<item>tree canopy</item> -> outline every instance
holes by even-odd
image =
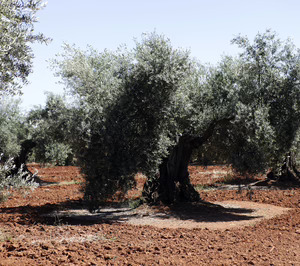
[[[30,44],[36,41],[43,42],[48,42],[49,40],[42,34],[34,34],[34,23],[37,22],[36,12],[41,9],[44,5],[41,0],[27,0],[23,1],[15,0],[7,0],[1,1],[0,10],[0,95],[5,92],[9,94],[18,94],[22,85],[27,83],[27,77],[31,71],[33,54]]]
[[[21,147],[21,142],[26,139],[26,127],[24,123],[26,118],[21,114],[19,107],[19,101],[15,100],[11,98],[6,99],[2,99],[0,107],[0,154],[4,154],[6,158],[13,157],[17,156],[19,154]]]
[[[71,143],[70,139],[71,133],[70,127],[72,114],[72,110],[67,106],[63,96],[51,94],[48,94],[45,107],[37,107],[29,112],[27,119],[27,123],[29,123],[31,128],[31,139],[35,144],[31,158],[31,160],[41,163],[49,163],[55,165],[63,165],[72,163],[73,157],[73,153],[69,143]]]

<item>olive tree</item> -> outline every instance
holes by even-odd
[[[26,121],[26,117],[21,111],[19,105],[19,101],[11,97],[3,97],[0,107],[0,144],[1,164],[8,160],[12,160],[14,164],[14,169],[9,173],[11,174],[19,172],[21,167],[25,170],[27,170],[25,163],[29,153],[33,147],[33,146],[30,134],[30,127]]]
[[[31,126],[31,139],[34,144],[31,159],[40,163],[49,163],[55,165],[65,165],[72,162],[73,158],[73,154],[69,139],[74,132],[70,133],[70,127],[72,110],[66,106],[66,103],[63,96],[48,94],[45,106],[43,107],[36,107],[35,109],[31,110],[27,117],[27,121]],[[75,118],[74,123],[77,122]]]
[[[4,154],[8,157],[14,157],[18,155],[21,149],[21,142],[24,137],[24,129],[21,127],[25,119],[22,115],[19,108],[19,102],[10,98],[6,98],[2,97],[0,107],[0,153]]]
[[[207,143],[222,143],[227,149],[225,154],[238,170],[255,172],[264,171],[276,162],[279,151],[283,154],[290,149],[299,123],[299,97],[298,76],[299,55],[288,42],[284,47],[270,31],[258,35],[252,44],[247,38],[239,36],[232,42],[239,45],[243,51],[238,58],[224,57],[217,66],[204,66],[189,57],[189,52],[171,47],[170,41],[163,36],[154,33],[144,36],[141,42],[136,42],[136,47],[129,51],[123,47],[115,52],[104,51],[100,53],[91,48],[85,52],[67,45],[62,59],[55,61],[57,72],[63,79],[76,100],[78,115],[77,127],[79,156],[87,181],[85,192],[86,197],[91,203],[91,209],[95,209],[100,203],[118,191],[124,192],[134,184],[134,175],[139,171],[144,173],[147,177],[143,195],[146,202],[155,203],[161,201],[167,203],[178,201],[197,201],[201,198],[190,183],[188,165],[193,150]],[[280,137],[283,133],[288,142],[283,142]],[[284,127],[292,127],[292,132]],[[279,120],[284,126],[280,126]]]
[[[300,125],[300,64],[300,53],[289,40],[283,42],[272,32],[268,30],[263,34],[258,34],[255,38],[253,43],[251,44],[248,38],[240,36],[233,40],[233,43],[238,44],[243,50],[239,57],[241,64],[241,70],[237,78],[237,85],[241,90],[240,102],[247,113],[247,119],[253,121],[247,125],[253,125],[251,130],[246,132],[254,132],[253,137],[247,140],[242,147],[252,146],[252,150],[249,155],[245,157],[245,167],[249,168],[246,162],[247,158],[255,157],[263,163],[262,169],[272,168],[276,174],[284,176],[281,166],[286,159],[287,154],[291,151]],[[294,179],[299,179],[299,176],[294,175]]]
[[[107,51],[99,53],[92,49],[85,52],[70,46],[65,47],[64,57],[61,61],[57,61],[58,71],[77,100],[83,118],[79,124],[86,130],[77,137],[85,140],[81,146],[81,164],[87,177],[86,196],[93,204],[97,204],[113,194],[118,190],[125,191],[134,184],[134,176],[139,170],[147,175],[148,179],[144,193],[146,200],[155,202],[159,201],[170,202],[177,200],[198,200],[199,196],[190,183],[187,168],[192,149],[204,142],[211,134],[216,125],[228,122],[231,118],[234,99],[229,79],[224,75],[224,79],[229,84],[224,88],[216,85],[211,91],[207,83],[208,76],[216,75],[212,69],[208,70],[196,62],[191,60],[188,52],[172,48],[169,40],[164,37],[154,33],[144,37],[141,43],[136,42],[136,48],[131,51],[121,49],[115,53]],[[215,99],[213,94],[223,94],[224,98],[222,103]],[[228,65],[234,64],[230,60],[223,66],[229,69]],[[195,101],[195,97],[202,98],[200,102]]]
[[[5,153],[1,160],[14,156],[16,161],[24,161],[19,160],[30,145],[26,139],[24,134],[19,135],[20,124],[25,125],[19,121],[20,112],[15,104],[9,106],[6,102],[11,100],[9,96],[21,93],[21,86],[27,83],[27,77],[31,71],[33,55],[30,45],[34,42],[46,42],[50,41],[41,34],[34,34],[34,23],[37,22],[36,13],[45,5],[39,0],[26,0],[24,1],[14,0],[1,1],[0,10],[0,96],[1,98],[0,107],[2,111],[0,121],[0,127],[2,131],[0,135],[0,150]],[[13,118],[9,119],[11,114]],[[7,115],[7,111],[10,115]],[[16,168],[18,168],[18,162]]]
[[[25,162],[29,153],[33,146],[24,117],[21,116],[17,105],[9,96],[21,93],[21,86],[27,83],[27,78],[32,68],[32,64],[33,54],[30,45],[35,42],[46,42],[50,41],[41,34],[34,34],[34,23],[37,22],[36,12],[42,8],[44,4],[39,0],[26,0],[22,1],[16,0],[7,0],[1,1],[0,8],[0,104],[0,191],[6,186],[16,186],[27,184],[32,185],[33,176],[26,167]],[[12,104],[7,103],[12,100]]]
[[[254,173],[263,172],[272,169],[268,176],[285,180],[287,177],[299,181],[299,172],[295,163],[297,159],[297,146],[299,142],[299,136],[300,112],[299,106],[300,100],[299,65],[300,60],[299,52],[289,40],[283,42],[271,31],[267,30],[264,34],[257,34],[252,44],[246,36],[239,36],[232,40],[232,44],[237,44],[242,50],[236,61],[239,66],[235,75],[234,85],[237,90],[238,98],[235,119],[227,127],[218,128],[210,139],[202,148],[202,152],[219,153],[219,159],[233,164],[234,168],[242,172]]]
[[[31,149],[30,145],[31,141],[29,139],[29,128],[26,122],[26,117],[21,112],[19,106],[19,101],[12,98],[2,98],[2,101],[0,105],[0,202],[5,194],[5,190],[9,187],[19,188],[28,187],[36,187],[34,176],[27,170],[25,163],[28,153]]]

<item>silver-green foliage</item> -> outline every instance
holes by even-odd
[[[27,82],[27,77],[31,70],[33,54],[30,44],[36,41],[43,42],[50,41],[41,34],[34,34],[33,31],[35,22],[37,22],[36,12],[41,9],[44,5],[41,0],[27,0],[23,1],[17,0],[3,0],[0,5],[0,95],[4,92],[11,94],[16,94],[20,89],[21,85]]]
[[[29,137],[28,132],[28,126],[26,125],[25,118],[21,113],[19,107],[19,101],[9,97],[1,96],[0,113],[0,193],[2,196],[7,193],[10,188],[14,188],[18,189],[20,188],[35,187],[36,185],[34,182],[27,179],[28,173],[22,167],[16,170],[16,165],[14,165],[14,159],[19,155],[21,148],[21,143]]]
[[[7,160],[2,160],[2,159],[4,155],[0,153],[0,202],[6,198],[11,192],[12,189],[17,190],[24,189],[28,189],[33,190],[38,187],[38,185],[31,176],[29,179],[28,172],[24,171],[22,167],[18,169],[16,173],[12,175],[11,173],[15,169],[14,160],[13,158],[5,159]]]
[[[72,150],[68,144],[64,143],[54,143],[47,144],[45,148],[45,161],[55,165],[65,165],[68,158],[72,151]]]
[[[0,106],[0,153],[4,153],[8,157],[14,157],[18,155],[20,151],[20,146],[21,140],[25,138],[26,133],[25,118],[21,113],[19,107],[19,101],[14,99],[10,97],[6,97],[2,96]]]
[[[48,163],[56,165],[65,165],[68,159],[72,156],[73,152],[70,145],[70,139],[74,132],[71,131],[70,126],[71,120],[70,118],[72,110],[67,108],[62,96],[56,96],[52,94],[49,94],[44,108],[39,107],[32,109],[27,118],[28,122],[31,126],[31,137],[35,144],[31,158],[31,160],[41,163]],[[72,124],[76,124],[75,120]]]
[[[144,37],[141,43],[136,42],[136,48],[129,52],[123,47],[114,53],[106,51],[99,53],[91,49],[85,53],[73,47],[66,47],[65,57],[58,64],[60,74],[71,88],[71,92],[77,97],[80,116],[77,123],[77,133],[82,146],[83,168],[87,175],[87,194],[103,200],[118,189],[126,190],[132,183],[134,174],[140,170],[150,175],[156,174],[162,158],[167,156],[169,146],[175,143],[178,128],[173,116],[173,105],[176,101],[176,94],[191,68],[191,62],[188,56],[188,52],[173,49],[167,39],[156,34],[151,34]]]
[[[240,98],[240,106],[237,117],[247,128],[246,132],[251,134],[247,134],[247,138],[244,137],[246,146],[253,147],[253,153],[252,157],[260,154],[256,157],[265,162],[265,168],[273,163],[273,168],[281,163],[284,156],[290,150],[300,123],[300,53],[289,40],[285,42],[280,41],[275,33],[268,30],[266,33],[257,35],[251,44],[246,37],[239,37],[233,40],[233,43],[238,44],[244,51],[239,58],[241,62],[240,72],[237,78],[237,86],[241,89]],[[247,157],[251,158],[251,154]]]
[[[252,43],[247,37],[239,36],[233,40],[233,44],[237,44],[242,50],[239,56],[234,60],[236,65],[235,72],[231,72],[229,76],[232,82],[236,99],[233,113],[235,117],[230,126],[217,129],[214,135],[204,147],[208,152],[222,154],[225,161],[233,163],[234,167],[241,171],[248,172],[261,172],[271,168],[279,170],[282,165],[284,158],[294,145],[297,130],[299,130],[300,120],[300,56],[299,52],[289,40],[285,42],[280,41],[275,33],[268,30],[262,34],[258,34]],[[213,82],[218,81],[218,76],[213,78]],[[221,73],[228,73],[228,71],[221,70]],[[223,96],[218,98],[222,100]]]

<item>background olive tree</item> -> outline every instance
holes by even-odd
[[[0,106],[0,201],[4,198],[7,193],[7,189],[12,187],[19,188],[29,187],[33,188],[37,185],[32,174],[27,171],[27,166],[23,163],[26,161],[28,145],[30,146],[31,141],[27,138],[30,138],[30,127],[26,122],[26,117],[21,112],[19,106],[19,101],[15,100],[12,98],[6,98],[6,100],[2,99]]]
[[[30,159],[35,162],[44,164],[48,163],[54,165],[67,165],[73,163],[74,155],[70,145],[71,141],[70,140],[71,136],[74,132],[70,133],[70,124],[77,123],[76,119],[72,117],[72,111],[70,107],[69,109],[63,96],[48,94],[45,106],[43,107],[37,107],[30,111],[27,117],[27,120],[31,127],[31,138],[34,145]]]
[[[33,53],[30,44],[37,41],[46,43],[50,40],[46,38],[41,34],[34,34],[34,24],[37,20],[35,13],[43,7],[42,1],[38,0],[26,0],[22,1],[16,0],[6,0],[1,2],[0,9],[0,105],[0,186],[0,190],[7,186],[15,186],[28,181],[28,176],[32,180],[32,175],[27,171],[24,163],[32,146],[29,133],[26,126],[25,120],[20,114],[19,106],[9,97],[20,93],[22,85],[27,84],[27,78],[32,68],[32,63]],[[8,103],[11,100],[12,104]]]
[[[21,147],[21,143],[24,139],[26,134],[25,132],[26,130],[24,127],[25,116],[21,114],[19,106],[19,101],[15,100],[12,98],[5,98],[7,99],[2,98],[0,108],[0,153],[5,154],[6,157],[16,157],[20,152]]]
[[[299,64],[300,60],[299,52],[289,40],[283,42],[272,32],[268,30],[263,34],[258,34],[252,43],[245,37],[239,36],[231,42],[237,44],[243,51],[236,60],[239,65],[234,84],[237,89],[239,97],[235,119],[230,127],[219,129],[207,145],[206,149],[217,151],[221,148],[221,153],[226,161],[232,163],[235,168],[243,172],[254,173],[263,172],[269,169],[273,169],[272,175],[284,180],[289,179],[300,180],[296,165],[292,166],[291,163],[295,161],[295,152],[300,122],[300,112],[299,105],[300,101]],[[290,166],[287,166],[287,159],[291,157]]]

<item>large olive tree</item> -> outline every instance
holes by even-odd
[[[282,45],[270,31],[263,34],[258,34],[252,44],[244,37],[238,37],[233,41],[244,50],[237,59],[226,57],[215,67],[203,66],[191,59],[188,52],[182,50],[174,49],[166,38],[155,33],[147,35],[130,52],[123,48],[115,52],[106,51],[99,53],[91,48],[85,52],[66,45],[63,58],[55,62],[58,74],[63,78],[76,100],[78,113],[76,130],[78,139],[77,143],[82,166],[87,178],[86,197],[91,203],[91,209],[97,208],[98,204],[119,190],[126,191],[134,182],[134,176],[139,170],[148,177],[143,193],[145,200],[153,203],[161,201],[167,203],[184,200],[195,201],[201,199],[190,183],[188,169],[188,165],[193,150],[208,142],[218,142],[228,147],[226,155],[237,169],[244,171],[264,171],[278,160],[278,153],[285,154],[291,147],[296,131],[299,126],[299,77],[298,73],[299,56],[289,43]],[[288,141],[283,141],[280,137],[283,133]]]

